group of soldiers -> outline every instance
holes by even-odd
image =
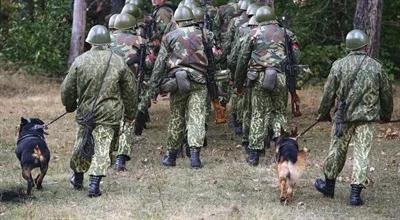
[[[79,127],[70,164],[73,174],[71,182],[75,189],[82,190],[84,173],[88,172],[90,177],[88,191],[90,197],[101,196],[100,183],[111,163],[111,153],[116,152],[115,167],[116,171],[126,171],[125,163],[130,159],[134,135],[141,135],[150,119],[149,111],[152,101],[159,95],[169,94],[170,114],[166,146],[167,151],[160,162],[165,166],[175,166],[178,154],[186,152],[192,168],[201,168],[200,149],[207,144],[206,136],[211,106],[215,109],[215,122],[224,124],[226,103],[231,102],[231,116],[228,124],[241,136],[248,163],[257,167],[261,154],[270,141],[274,141],[280,136],[281,129],[286,128],[287,116],[288,90],[292,96],[293,116],[300,116],[299,101],[296,90],[294,67],[300,60],[299,44],[295,36],[279,22],[273,8],[262,1],[242,0],[238,2],[234,0],[217,8],[208,1],[184,0],[176,7],[163,0],[151,0],[155,10],[147,17],[141,0],[127,0],[121,13],[110,16],[108,28],[99,24],[91,28],[85,41],[93,47],[74,61],[61,87],[62,101],[68,113],[76,110],[76,118]],[[365,48],[369,42],[367,36],[360,30],[351,31],[346,40],[347,47],[352,51],[348,56],[334,63],[326,85],[319,113],[318,121],[330,120],[330,110],[336,98],[341,98],[346,106],[343,113],[346,122],[341,124],[343,136],[333,136],[329,154],[324,169],[326,180],[318,179],[314,186],[325,195],[333,197],[335,179],[343,167],[348,144],[351,140],[356,143],[352,195],[359,195],[366,178],[367,159],[372,140],[373,120],[390,120],[392,109],[391,87],[378,62],[366,55]],[[359,60],[363,60],[358,70],[361,74],[351,73]],[[351,74],[362,75],[352,83],[347,82]]]

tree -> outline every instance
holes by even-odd
[[[84,46],[85,33],[86,17],[86,1],[84,0],[75,0],[74,2],[73,13],[73,19],[72,30],[70,46],[68,62],[68,66],[70,66],[77,56],[78,56],[83,52]]]
[[[370,46],[368,52],[371,57],[377,58],[379,57],[380,41],[381,24],[383,7],[383,0],[371,0],[367,1],[363,0],[357,0],[357,4],[353,24],[354,28],[364,30],[370,38]]]
[[[111,15],[114,14],[120,13],[122,9],[125,4],[125,0],[112,0],[111,3]]]

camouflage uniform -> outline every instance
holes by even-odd
[[[366,53],[354,51],[349,53],[346,57],[336,61],[332,66],[331,71],[326,82],[319,110],[319,114],[323,118],[329,117],[331,107],[334,102],[336,97],[345,97],[346,107],[345,114],[344,135],[340,137],[334,136],[335,126],[333,126],[331,143],[328,155],[325,161],[323,170],[327,179],[336,179],[345,164],[347,151],[349,145],[354,145],[352,184],[364,184],[367,178],[368,158],[373,138],[374,128],[372,121],[389,121],[393,110],[393,102],[391,86],[387,76],[382,70],[382,65],[375,60],[367,56]],[[353,74],[357,74],[353,85],[349,85]],[[364,58],[363,64],[358,73],[355,72],[358,67]],[[345,91],[350,91],[346,94],[343,94]]]
[[[78,130],[75,146],[71,160],[71,169],[77,173],[89,171],[89,174],[93,176],[105,176],[107,168],[110,166],[110,159],[109,154],[111,150],[117,142],[120,122],[123,118],[127,121],[132,121],[136,113],[136,101],[131,97],[135,97],[135,83],[132,74],[121,57],[114,55],[112,57],[102,85],[101,84],[101,78],[111,53],[110,49],[105,49],[105,47],[97,46],[76,58],[61,86],[61,94],[62,102],[70,112],[77,108],[76,119],[80,127]],[[83,159],[77,148],[80,144],[82,137],[83,117],[92,110],[93,103],[100,86],[101,88],[97,102],[94,109],[95,115],[95,127],[93,131],[93,135],[95,144],[95,153],[91,160]]]
[[[218,43],[221,44],[227,40],[226,33],[228,29],[229,23],[233,18],[238,16],[241,15],[237,13],[237,3],[230,3],[221,6],[218,8],[218,12],[215,18],[216,28],[216,32],[213,32],[216,34],[216,38]]]
[[[125,62],[128,63],[132,60],[137,60],[135,63],[129,66],[132,72],[136,72],[138,59],[139,59],[139,53],[140,45],[146,43],[144,39],[133,31],[125,30],[118,30],[113,33],[113,37],[114,41],[111,45],[112,51],[117,54],[124,58]],[[134,127],[133,123],[126,123],[122,120],[120,125],[121,133],[119,139],[118,146],[117,155],[122,155],[126,156],[126,160],[130,160],[131,153],[133,145],[133,133]],[[131,77],[133,78],[135,77],[132,73]],[[130,97],[134,99],[136,97]]]
[[[275,20],[261,23],[247,35],[243,41],[242,50],[238,58],[235,76],[235,87],[242,88],[246,78],[246,73],[258,76],[251,84],[251,116],[249,140],[249,148],[253,150],[259,150],[263,149],[263,140],[270,123],[274,132],[274,137],[279,137],[281,127],[285,128],[287,121],[287,113],[286,111],[288,95],[285,76],[281,71],[281,62],[285,59],[284,44],[284,31]],[[261,86],[264,76],[264,72],[267,67],[275,69],[278,73],[277,80],[275,88],[271,91],[262,88]]]
[[[183,25],[163,37],[159,54],[157,58],[149,84],[149,89],[146,94],[149,98],[157,93],[160,85],[163,78],[174,75],[174,73],[180,70],[186,71],[192,84],[190,92],[183,94],[178,91],[170,93],[170,109],[171,113],[168,128],[168,137],[167,146],[168,150],[174,150],[181,145],[186,128],[188,132],[188,143],[191,148],[199,148],[203,146],[205,131],[206,102],[207,96],[206,80],[205,76],[208,63],[207,58],[204,51],[202,31],[199,27],[193,26]],[[141,102],[139,106],[140,111],[146,103]],[[188,117],[185,121],[185,115]]]
[[[162,37],[172,29],[175,26],[169,23],[173,23],[172,19],[174,12],[171,5],[167,4],[165,4],[155,8],[151,16],[153,21],[152,34],[152,39],[149,40],[153,43],[151,43],[152,50],[154,51],[155,55],[156,56],[157,56],[160,46],[160,44]]]

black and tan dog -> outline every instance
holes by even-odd
[[[300,150],[297,141],[297,128],[289,133],[288,133],[281,129],[281,136],[277,140],[276,151],[276,155],[277,169],[279,181],[280,191],[280,202],[285,203],[290,202],[293,198],[293,194],[294,188],[298,180],[305,168],[306,156],[304,150]]]
[[[45,176],[48,169],[48,164],[50,160],[50,152],[45,141],[44,135],[46,126],[44,122],[39,119],[35,118],[21,118],[17,143],[17,147],[15,153],[21,164],[23,178],[27,181],[27,195],[31,194],[32,188],[36,184],[37,189],[42,189],[42,181]],[[33,180],[31,172],[35,168],[40,168],[40,174]]]

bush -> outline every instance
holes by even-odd
[[[45,12],[40,9],[36,10],[34,21],[23,17],[21,18],[19,13],[13,13],[9,20],[7,37],[3,36],[0,40],[4,42],[2,52],[10,61],[19,62],[29,65],[30,69],[43,69],[55,75],[59,75],[65,71],[67,67],[67,61],[70,39],[71,25],[66,18],[69,14],[68,8],[69,4],[68,0],[60,1],[47,1]]]

